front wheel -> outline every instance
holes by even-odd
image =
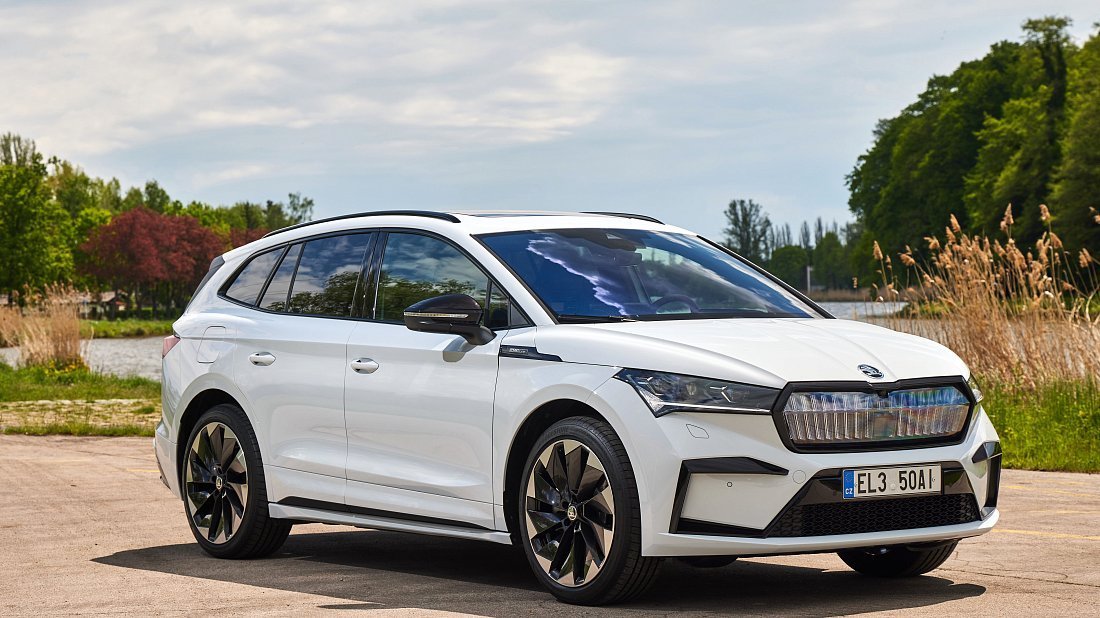
[[[928,547],[912,546],[893,546],[842,550],[837,554],[850,567],[861,574],[877,577],[908,577],[922,575],[939,567],[950,557],[957,545],[958,540]]]
[[[243,411],[235,405],[222,404],[212,408],[201,416],[191,433],[183,457],[181,474],[184,488],[184,503],[189,525],[198,543],[207,553],[220,558],[251,558],[269,555],[282,545],[291,530],[291,522],[274,519],[269,516],[265,478],[256,437]]]
[[[597,605],[624,601],[644,591],[655,578],[661,559],[642,557],[641,552],[641,520],[635,478],[622,443],[611,427],[602,421],[584,417],[571,417],[556,423],[541,435],[527,459],[520,488],[519,518],[523,548],[536,577],[559,600],[572,604]]]

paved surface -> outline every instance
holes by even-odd
[[[507,546],[319,525],[299,526],[276,557],[254,561],[220,561],[207,557],[194,543],[183,518],[182,505],[159,483],[149,439],[0,436],[0,615],[110,614],[343,615],[351,610],[382,615],[572,616],[584,614],[643,615],[736,613],[829,616],[862,613],[982,617],[1013,615],[1100,615],[1100,476],[1006,471],[1003,481],[1001,526],[988,535],[962,542],[956,555],[939,570],[920,578],[898,581],[873,580],[851,573],[834,554],[744,560],[722,569],[703,570],[668,561],[653,590],[630,605],[596,610],[559,605],[536,585],[521,554]]]

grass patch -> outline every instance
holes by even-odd
[[[84,368],[61,370],[38,367],[15,368],[0,362],[0,402],[51,400],[140,399],[157,401],[160,397],[160,382],[136,376],[121,377],[93,372]]]
[[[172,325],[175,320],[127,319],[113,321],[101,320],[80,320],[80,336],[84,339],[96,338],[101,339],[165,336],[172,334]]]
[[[986,411],[1001,437],[1005,467],[1026,469],[1083,472],[1100,472],[1100,384],[1094,381],[1081,380],[1044,383],[1033,388],[1009,387],[997,384],[983,385]]]
[[[16,425],[3,427],[3,433],[35,436],[58,435],[85,436],[135,436],[150,437],[154,435],[154,427],[150,425],[124,424],[102,426],[80,421],[69,421],[40,424]]]

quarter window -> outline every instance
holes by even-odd
[[[376,305],[376,319],[384,321],[401,322],[405,308],[419,301],[439,295],[460,293],[470,295],[485,309],[489,285],[489,279],[476,265],[452,245],[430,236],[405,233],[389,233],[379,275]]]
[[[291,285],[301,251],[302,245],[296,244],[291,247],[284,257],[267,287],[259,304],[260,308],[271,311],[281,312],[286,310],[288,297]]]
[[[224,292],[226,296],[247,305],[254,305],[268,278],[284,248],[278,248],[252,257]]]
[[[358,284],[365,254],[369,244],[370,234],[352,234],[315,239],[304,244],[296,272],[291,281],[287,310],[292,313],[338,317],[347,317],[351,315],[353,298]]]

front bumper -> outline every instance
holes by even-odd
[[[678,413],[655,419],[631,387],[614,379],[599,388],[589,403],[613,422],[626,445],[638,478],[644,556],[704,555],[762,555],[827,551],[851,547],[927,542],[981,535],[997,522],[996,495],[1000,460],[996,432],[978,405],[962,442],[953,445],[867,452],[796,453],[782,442],[771,416],[757,415]],[[844,501],[840,496],[840,470],[847,468],[899,466],[939,462],[945,474],[943,495]]]

